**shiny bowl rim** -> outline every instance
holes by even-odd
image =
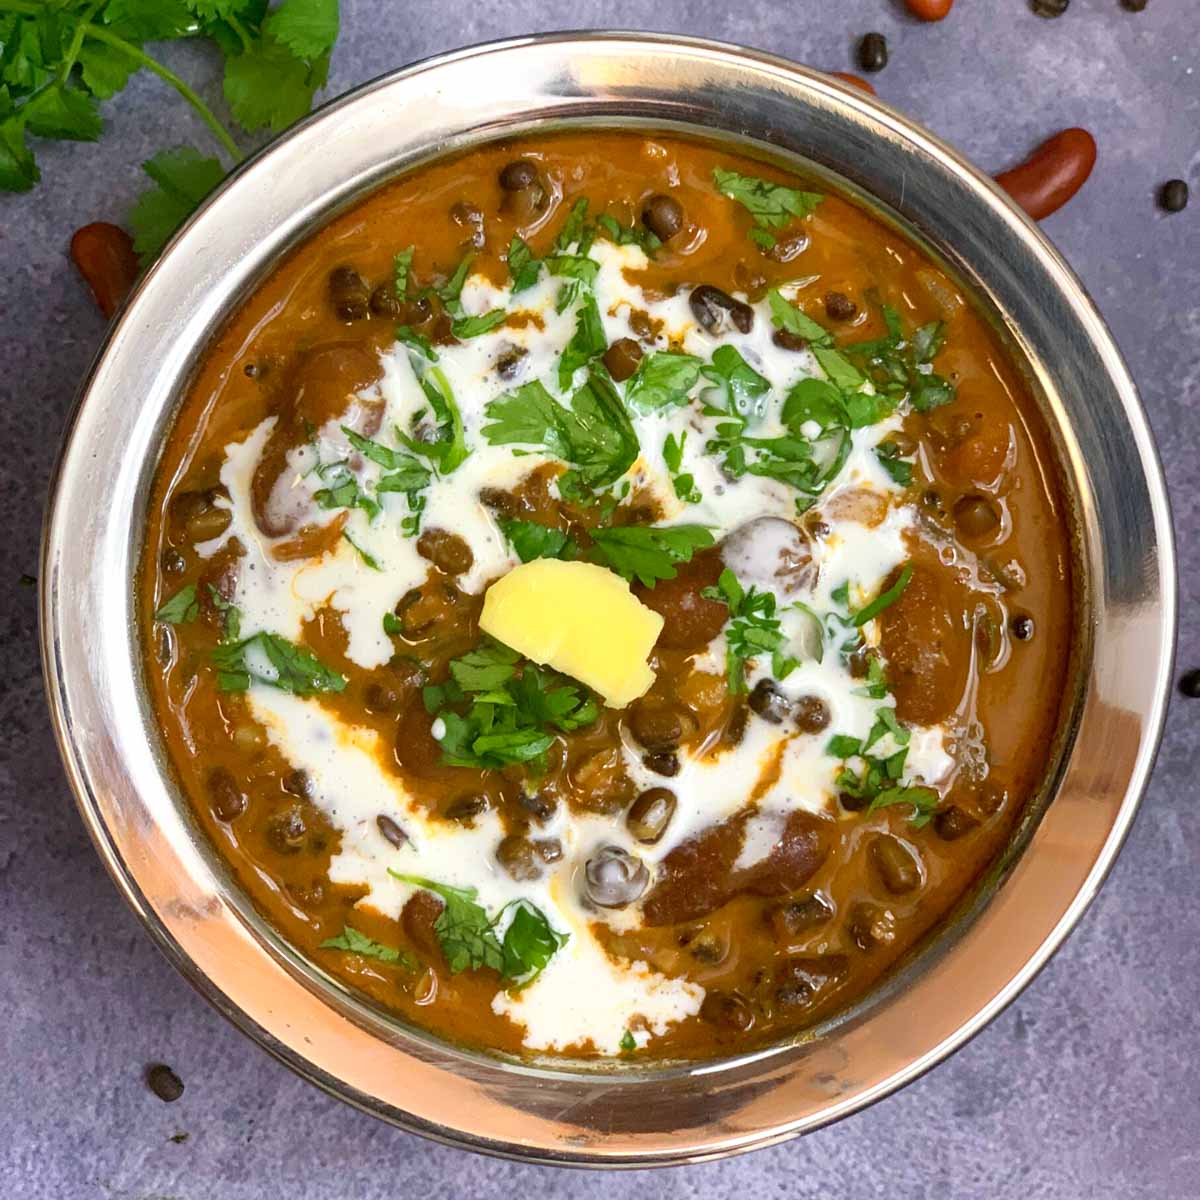
[[[986,178],[920,126],[829,76],[760,52],[690,37],[597,31],[510,39],[440,55],[379,78],[331,102],[239,168],[177,235],[116,320],[80,392],[52,483],[43,536],[41,627],[44,674],[60,751],[85,824],[117,885],[171,961],[220,1011],[282,1061],[331,1093],[414,1132],[473,1149],[544,1162],[628,1166],[698,1161],[770,1144],[837,1119],[912,1080],[972,1036],[1026,985],[1078,920],[1113,863],[1144,790],[1164,718],[1175,623],[1174,560],[1165,487],[1144,414],[1119,353],[1078,280],[1042,235]],[[1062,353],[1095,388],[1087,406],[1063,399],[1065,365],[1046,362],[1046,334],[1032,313],[1010,328],[1046,395],[1081,506],[1082,552],[1092,587],[1087,618],[1096,642],[1055,804],[981,917],[903,992],[823,1040],[664,1073],[576,1073],[514,1065],[399,1030],[305,962],[244,909],[181,812],[145,722],[128,570],[153,453],[188,368],[246,283],[247,262],[266,263],[329,215],[331,188],[305,192],[306,153],[336,135],[350,139],[355,171],[340,176],[331,193],[360,195],[393,172],[399,155],[376,108],[406,113],[416,103],[425,152],[491,139],[523,122],[574,119],[688,128],[765,151],[771,144],[825,166],[904,219],[980,286],[1006,320],[1015,302],[996,299],[1018,268],[1046,291],[1038,297],[1072,334]],[[964,957],[1011,908],[1016,876],[1029,873],[1039,848],[1070,860],[1066,885],[1040,873],[1037,883],[1052,894],[1014,968],[988,974],[986,962]],[[922,206],[934,183],[1011,256],[990,282],[975,269],[975,243],[942,242]],[[909,1027],[896,1017],[921,994],[959,995],[969,994],[954,1019],[927,1020],[900,1050],[872,1048],[866,1027],[902,1038]],[[1107,779],[1075,779],[1081,745],[1109,746],[1113,761]],[[1134,454],[1100,477],[1114,449],[1100,443],[1104,420],[1116,421]],[[266,183],[304,192],[304,203],[261,212]],[[868,168],[829,148],[834,133],[874,156]],[[1139,655],[1140,684],[1121,673],[1118,635]],[[1056,844],[1063,805],[1084,828]],[[115,411],[130,388],[145,399],[131,414]],[[1100,484],[1125,484],[1119,505]],[[657,1089],[655,1105],[645,1104],[647,1082]],[[405,162],[420,154],[409,138]]]

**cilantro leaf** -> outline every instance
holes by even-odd
[[[900,448],[893,440],[884,440],[876,445],[875,454],[881,466],[894,482],[902,487],[908,487],[913,482],[914,463],[902,457]]]
[[[30,98],[21,110],[29,132],[42,137],[86,141],[97,141],[103,129],[103,123],[93,98],[84,91],[57,83]]]
[[[441,726],[435,734],[446,765],[492,768],[521,763],[541,763],[554,738],[553,729],[568,732],[593,723],[599,714],[595,699],[566,677],[521,661],[517,653],[490,639],[450,664],[451,679],[445,683],[427,685],[422,692],[426,710],[436,716]]]
[[[668,434],[664,440],[663,453],[664,461],[672,475],[672,484],[677,498],[686,503],[697,504],[704,498],[696,485],[694,477],[691,473],[681,473],[683,454],[689,431],[683,430],[677,441],[673,434]]]
[[[83,83],[98,100],[108,100],[125,88],[131,75],[139,69],[140,64],[119,48],[102,42],[86,41],[80,50],[77,60],[80,67]]]
[[[882,592],[872,601],[854,615],[853,623],[856,627],[860,627],[879,616],[882,612],[898,600],[912,577],[913,569],[912,564],[906,564],[894,584],[889,588]]]
[[[197,619],[199,612],[196,585],[189,584],[179,590],[154,613],[154,620],[169,624],[178,624],[191,622]]]
[[[528,900],[519,899],[507,906],[494,918],[478,903],[476,888],[457,888],[418,876],[406,875],[390,870],[390,874],[398,880],[432,892],[443,900],[444,907],[433,925],[451,973],[488,968],[495,970],[504,978],[528,986],[570,937],[555,931],[544,914]],[[510,910],[511,914],[502,941],[496,931]]]
[[[578,309],[575,333],[564,349],[559,366],[558,376],[559,388],[564,391],[571,385],[576,371],[585,366],[608,348],[600,312],[594,296],[588,294]]]
[[[29,191],[40,178],[40,173],[33,156],[26,145],[24,123],[20,117],[10,117],[0,122],[0,189],[13,192]]]
[[[505,309],[497,308],[482,314],[474,315],[467,315],[453,320],[451,330],[455,337],[464,340],[489,332],[506,321],[508,315]]]
[[[620,1049],[623,1054],[630,1054],[636,1051],[637,1047],[636,1041],[631,1031],[626,1029],[621,1038],[619,1044]]]
[[[402,299],[407,295],[409,276],[415,251],[415,247],[411,245],[393,256],[393,290],[396,297]]]
[[[661,239],[645,226],[625,226],[609,214],[603,214],[596,219],[597,228],[611,241],[617,245],[638,245],[649,258],[653,258],[654,254],[662,245]]]
[[[511,281],[511,293],[515,295],[535,285],[540,275],[541,263],[534,255],[527,242],[518,235],[514,235],[510,243],[507,260]]]
[[[705,598],[722,601],[728,605],[730,614],[726,630],[726,660],[728,687],[731,694],[741,694],[747,692],[746,663],[769,654],[771,658],[771,672],[776,679],[784,679],[799,665],[797,660],[784,652],[787,640],[776,612],[776,599],[773,593],[744,588],[732,570],[725,568],[719,577],[717,587],[703,589]]]
[[[932,820],[941,799],[936,790],[923,786],[898,786],[885,789],[877,794],[870,802],[867,811],[872,812],[884,807],[900,804],[910,804],[913,810],[908,822],[913,829],[923,828]]]
[[[537,976],[569,938],[569,934],[556,932],[540,909],[525,899],[520,899],[511,904],[512,916],[505,932],[502,945],[503,959],[502,973],[505,977],[526,986]]]
[[[733,171],[715,168],[712,176],[719,192],[741,204],[752,216],[758,231],[751,230],[752,240],[767,249],[774,245],[774,239],[766,230],[780,228],[812,214],[824,197],[820,194],[799,190],[756,177],[742,175]]]
[[[636,371],[626,385],[625,398],[628,405],[641,413],[659,411],[687,403],[690,391],[699,380],[703,364],[700,358],[680,352],[651,352],[641,360]]]
[[[262,26],[263,30],[300,59],[316,60],[331,51],[339,33],[339,0],[287,0],[268,15]]]
[[[347,530],[343,530],[342,537],[356,552],[361,561],[370,569],[378,572],[383,570],[377,559],[359,544]]]
[[[420,965],[412,955],[398,949],[384,945],[346,924],[340,935],[326,939],[319,944],[320,949],[335,949],[357,954],[412,971]]]
[[[310,111],[314,94],[324,81],[320,71],[294,55],[288,47],[268,33],[241,52],[226,60],[223,91],[234,117],[248,132],[266,128],[278,133]]]
[[[488,403],[484,413],[492,423],[483,427],[482,434],[492,444],[530,444],[574,466],[581,483],[588,488],[604,487],[622,477],[636,459],[640,447],[628,415],[611,382],[594,372],[586,383],[573,394],[570,410],[555,400],[538,380],[525,384]]]
[[[488,968],[504,972],[504,954],[492,920],[476,898],[478,894],[476,888],[457,888],[417,876],[402,874],[389,868],[389,874],[401,881],[434,893],[442,899],[444,906],[434,923],[434,929],[451,973]]]
[[[142,165],[156,186],[141,195],[129,217],[134,239],[134,246],[144,265],[153,260],[178,227],[223,178],[225,173],[218,159],[202,156],[192,148],[186,146],[161,152]]]
[[[766,396],[770,393],[770,382],[752,368],[734,346],[726,344],[718,347],[712,355],[711,365],[703,368],[701,373],[717,387],[705,391],[706,406],[713,407],[719,397],[724,400],[725,408],[716,412],[726,412],[744,419],[763,416]]]
[[[462,417],[450,384],[441,368],[423,361],[417,371],[418,381],[428,400],[438,424],[436,439],[429,441],[418,441],[403,433],[399,435],[404,445],[415,454],[430,461],[442,476],[451,474],[469,457],[470,451],[467,445]]]
[[[196,31],[195,17],[183,0],[108,0],[103,12],[104,24],[120,26],[123,34],[139,41],[159,41],[180,38]]]
[[[832,344],[832,335],[818,323],[806,315],[797,307],[784,298],[778,289],[771,289],[768,293],[768,301],[773,323],[777,328],[805,339],[813,346],[828,346]]]
[[[888,332],[883,338],[845,345],[841,348],[844,359],[852,360],[872,383],[877,394],[889,397],[893,408],[906,400],[915,411],[925,412],[953,401],[955,394],[954,385],[932,370],[932,361],[944,343],[944,323],[936,322],[920,327],[909,338],[905,333],[900,315],[892,306],[884,305],[882,310]]]
[[[554,253],[559,254],[566,253],[573,246],[583,246],[579,253],[584,253],[589,240],[587,226],[588,199],[581,197],[572,206],[563,227],[554,243]]]
[[[302,697],[322,692],[342,692],[348,683],[345,677],[325,666],[308,650],[274,633],[260,632],[244,640],[218,646],[212,653],[212,660],[218,671],[218,685],[222,691],[244,691],[254,682],[270,685]]]
[[[514,519],[502,519],[499,523],[502,531],[522,562],[527,562],[540,558],[575,558],[578,549],[572,538],[565,532],[536,522]]]
[[[628,580],[638,579],[645,587],[652,587],[660,580],[674,579],[677,574],[674,564],[689,561],[697,550],[714,545],[713,536],[707,528],[697,525],[679,525],[666,527],[626,526],[594,530],[591,534],[596,552],[604,563]]]

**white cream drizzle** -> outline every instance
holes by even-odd
[[[600,913],[581,904],[579,874],[588,854],[604,843],[623,846],[653,866],[689,837],[741,810],[769,764],[778,761],[778,778],[760,794],[737,864],[745,867],[771,853],[790,811],[827,811],[839,763],[824,752],[829,732],[865,737],[882,702],[863,697],[830,645],[822,662],[806,660],[779,686],[790,696],[819,696],[832,712],[828,733],[804,736],[752,718],[739,745],[685,761],[671,785],[680,803],[666,834],[654,847],[635,845],[621,821],[559,813],[539,835],[561,839],[564,859],[540,881],[515,883],[495,861],[495,848],[503,833],[496,813],[485,814],[470,828],[431,820],[383,764],[389,752],[373,732],[347,726],[320,705],[256,683],[248,694],[251,711],[288,762],[309,772],[315,801],[342,836],[330,869],[331,881],[366,886],[362,904],[395,918],[414,889],[390,875],[388,868],[478,890],[481,904],[496,910],[523,895],[570,939],[533,984],[519,992],[497,992],[493,1008],[522,1026],[528,1048],[564,1050],[589,1043],[602,1053],[616,1054],[628,1029],[638,1045],[698,1010],[704,993],[699,985],[661,975],[646,964],[610,958],[590,930],[596,920],[624,930],[638,925],[637,907]],[[245,549],[235,589],[244,635],[266,629],[298,641],[304,623],[325,605],[338,612],[348,636],[347,657],[365,670],[385,664],[394,652],[382,617],[426,577],[428,566],[399,527],[408,509],[404,496],[385,494],[379,518],[352,509],[345,530],[382,568],[373,571],[346,539],[315,561],[277,562],[270,551],[279,542],[257,529],[250,498],[251,479],[273,425],[272,417],[227,450],[220,477],[230,496],[231,525],[224,535],[199,549],[209,556],[235,537]],[[500,307],[532,312],[539,318],[439,349],[440,364],[461,412],[470,455],[456,472],[429,485],[421,527],[451,529],[468,543],[475,562],[458,586],[476,594],[517,562],[491,512],[478,498],[480,487],[511,489],[547,459],[484,441],[485,405],[515,385],[498,379],[496,360],[513,345],[528,351],[518,383],[539,378],[557,395],[557,360],[575,328],[575,308],[554,312],[561,281],[544,272],[536,285],[517,297],[473,275],[461,296],[468,313]],[[656,498],[670,522],[704,523],[718,540],[749,520],[765,515],[795,518],[794,492],[780,482],[750,475],[730,481],[704,449],[713,421],[691,405],[633,418],[642,453],[632,472]],[[642,250],[601,241],[589,253],[599,264],[595,293],[609,342],[629,335],[628,311],[640,308],[662,324],[659,349],[676,348],[708,359],[720,341],[734,345],[780,396],[801,377],[822,375],[813,356],[775,347],[767,305],[759,304],[751,332],[713,338],[696,324],[684,291],[666,300],[647,297],[625,274],[647,265]],[[812,544],[818,582],[803,600],[820,614],[836,607],[831,593],[848,579],[855,605],[865,602],[907,554],[904,538],[914,519],[911,510],[893,505],[874,529],[848,519],[833,520],[830,535]],[[384,416],[378,439],[394,446],[390,431],[426,405],[406,348],[398,343],[382,355],[383,377],[371,394],[383,398]],[[292,452],[289,489],[271,502],[303,508],[319,523],[337,515],[312,507],[311,494],[324,485],[311,467],[344,451],[344,437],[332,421],[311,445]],[[853,433],[851,452],[834,491],[856,488],[894,498],[898,490],[879,463],[873,447],[901,424],[894,418]],[[913,730],[907,767],[911,777],[935,783],[952,768],[941,728]],[[686,433],[683,470],[692,473],[703,497],[695,506],[677,500],[662,452],[665,438]],[[640,748],[629,742],[623,752],[637,787],[661,786],[665,780],[645,769]],[[411,840],[398,851],[383,838],[375,823],[380,813],[394,816]],[[695,664],[717,674],[724,670],[724,638],[719,636]],[[744,563],[747,573],[769,581],[779,547],[767,545],[762,564]],[[354,468],[361,486],[369,490],[383,470],[369,460]],[[770,670],[762,661],[749,674],[750,687]],[[769,437],[781,428],[770,416],[760,433]],[[873,752],[895,749],[889,734]]]

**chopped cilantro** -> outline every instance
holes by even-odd
[[[218,687],[223,691],[244,691],[254,682],[266,684],[302,697],[324,692],[342,692],[348,683],[345,677],[325,666],[307,649],[297,645],[278,635],[263,631],[239,641],[224,643],[212,651],[212,660],[218,671]]]
[[[442,899],[444,907],[433,925],[451,973],[488,968],[496,971],[504,978],[522,986],[531,983],[570,936],[555,930],[541,910],[524,898],[511,902],[493,918],[478,902],[476,888],[454,888],[425,878],[388,870],[396,879],[434,893]],[[507,916],[508,920],[502,937],[498,931]]]
[[[714,184],[722,194],[740,203],[750,214],[756,226],[748,236],[766,250],[775,245],[775,237],[767,231],[780,228],[811,215],[823,199],[822,195],[795,189],[756,177],[746,176],[733,171],[716,168],[713,172]]]
[[[878,394],[891,398],[893,408],[905,400],[916,412],[925,412],[954,400],[954,385],[933,371],[932,362],[944,343],[944,323],[939,321],[922,326],[909,335],[905,333],[901,317],[894,308],[885,305],[882,310],[888,333],[882,338],[842,346],[843,355],[857,363]]]
[[[382,571],[382,568],[377,560],[357,542],[348,531],[343,530],[342,536],[347,543],[355,550],[359,557],[366,566],[372,570],[377,571]]]
[[[638,245],[648,257],[653,258],[654,253],[663,246],[661,240],[651,231],[643,226],[625,226],[610,214],[603,214],[596,218],[596,226],[609,240],[618,245]]]
[[[486,313],[474,315],[466,315],[452,320],[451,331],[455,337],[464,340],[484,334],[504,323],[508,315],[506,311],[498,308],[490,310]]]
[[[898,599],[910,581],[913,571],[911,564],[906,564],[894,584],[880,594],[863,608],[853,615],[853,624],[859,628],[877,617]]]
[[[631,1031],[626,1029],[621,1038],[619,1044],[620,1049],[623,1054],[630,1054],[636,1051],[637,1047],[636,1041]]]
[[[726,568],[721,573],[716,587],[704,589],[702,594],[707,598],[724,602],[729,606],[730,616],[725,630],[728,687],[731,693],[738,694],[747,692],[746,663],[767,654],[771,655],[771,672],[776,679],[785,679],[798,665],[797,660],[784,652],[787,641],[776,612],[776,598],[771,592],[761,593],[752,587],[748,590],[743,587],[732,570]]]
[[[637,438],[627,413],[611,382],[595,371],[573,395],[569,409],[556,401],[539,381],[530,382],[488,403],[484,413],[491,422],[481,430],[490,444],[522,444],[534,446],[574,467],[573,477],[585,490],[606,487],[625,474],[640,453]]]
[[[875,454],[880,464],[892,480],[901,487],[907,487],[912,484],[914,464],[911,460],[903,458],[899,447],[894,441],[884,440],[875,446]]]
[[[411,245],[404,250],[397,253],[393,256],[393,290],[396,297],[403,300],[407,294],[412,263],[415,251],[415,247]]]
[[[703,361],[695,356],[672,351],[650,353],[641,360],[636,371],[626,384],[625,400],[630,407],[642,413],[660,411],[687,403],[689,394],[700,378]]]
[[[523,563],[540,558],[570,559],[577,556],[578,546],[566,532],[535,522],[515,519],[502,519],[499,523],[502,531]]]
[[[559,365],[558,378],[559,390],[564,391],[571,386],[575,373],[579,368],[587,366],[593,359],[604,353],[607,348],[602,319],[594,296],[587,294],[577,310],[577,322],[574,334],[564,349]]]
[[[520,660],[519,654],[490,639],[471,652],[450,662],[450,679],[443,683],[426,685],[422,694],[426,709],[443,725],[438,739],[446,765],[494,768],[526,762],[540,770],[556,732],[570,732],[595,722],[599,711],[595,699],[565,676]]]
[[[181,624],[196,620],[199,614],[199,606],[195,584],[189,584],[180,589],[155,612],[154,620],[169,624]]]
[[[588,200],[581,196],[572,206],[563,227],[554,243],[554,252],[559,255],[568,252],[572,246],[578,247],[578,253],[585,254],[593,237],[587,226]]]
[[[318,946],[323,949],[334,949],[357,954],[411,971],[416,970],[419,964],[413,956],[401,950],[380,943],[350,926],[344,926],[341,934],[323,941]]]
[[[535,285],[540,275],[541,263],[534,255],[528,244],[518,235],[514,235],[510,243],[507,260],[511,283],[511,293],[515,295]]]
[[[645,587],[653,587],[657,581],[676,578],[675,564],[689,561],[697,550],[713,545],[714,541],[711,531],[700,525],[678,525],[666,527],[624,526],[594,529],[591,534],[595,550],[604,563],[629,580],[638,579]]]
[[[691,473],[681,473],[683,453],[689,431],[683,430],[677,441],[673,434],[668,434],[664,440],[663,453],[664,461],[671,473],[673,488],[678,499],[685,503],[694,504],[700,503],[703,497]]]

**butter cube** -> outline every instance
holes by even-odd
[[[663,626],[663,618],[634,597],[627,582],[612,570],[593,564],[552,559],[537,559],[519,566],[491,585],[486,594],[480,624],[482,630],[536,663],[547,665],[583,683],[600,695],[608,706],[620,709],[647,692],[656,676],[646,661]]]

